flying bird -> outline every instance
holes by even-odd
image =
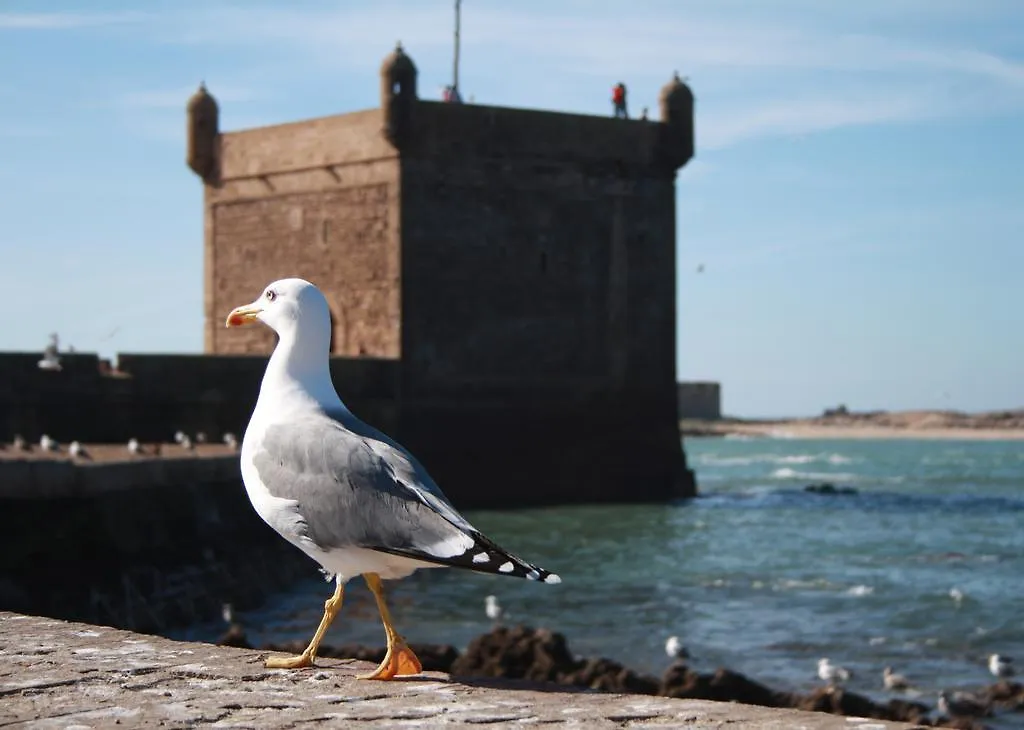
[[[419,659],[395,629],[383,593],[382,580],[402,579],[420,568],[454,567],[554,584],[562,582],[559,576],[511,554],[480,533],[458,512],[415,457],[391,438],[355,417],[337,395],[329,370],[331,320],[326,298],[312,283],[294,278],[272,282],[252,303],[232,309],[225,323],[230,328],[260,321],[278,333],[278,342],[266,368],[255,409],[243,436],[240,458],[242,479],[251,502],[258,515],[284,538],[321,565],[326,576],[337,583],[333,595],[326,601],[323,618],[308,646],[299,656],[268,658],[267,668],[312,667],[322,638],[340,610],[346,581],[361,574],[375,597],[386,633],[387,653],[375,671],[361,678],[386,680],[423,671]]]

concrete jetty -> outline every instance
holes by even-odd
[[[763,730],[797,728],[808,730],[894,730],[914,727],[907,724],[717,702],[604,693],[552,685],[540,685],[508,680],[453,680],[444,674],[431,672],[417,678],[392,682],[357,681],[355,675],[372,667],[360,661],[320,660],[317,668],[302,671],[268,670],[262,665],[266,653],[198,643],[181,642],[104,627],[0,611],[0,726],[21,725],[35,728],[162,727],[199,727],[291,728],[314,723],[342,727],[358,721],[360,727],[384,728],[418,726],[462,727],[546,724],[588,728],[717,727],[726,725]]]

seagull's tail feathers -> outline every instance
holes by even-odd
[[[550,584],[562,583],[559,575],[527,562],[500,547],[476,530],[463,532],[466,537],[471,538],[466,549],[454,555],[440,556],[429,551],[410,547],[386,547],[376,546],[372,549],[435,564],[468,569],[477,572],[517,577]]]

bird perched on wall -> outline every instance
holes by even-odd
[[[952,717],[978,717],[988,715],[989,711],[985,704],[978,697],[966,692],[952,692],[944,690],[939,693],[938,702],[938,707],[941,712]]]
[[[485,615],[497,625],[500,623],[504,615],[504,610],[496,596],[492,595],[485,596]]]
[[[355,417],[337,395],[329,370],[331,318],[325,297],[312,283],[294,278],[272,282],[253,303],[233,309],[225,320],[228,328],[261,321],[275,331],[279,339],[265,371],[254,412],[243,436],[240,460],[242,479],[253,507],[265,522],[322,566],[323,572],[337,583],[317,630],[301,656],[268,659],[268,668],[312,667],[321,640],[341,608],[345,583],[361,574],[374,595],[384,626],[387,642],[386,655],[376,670],[362,678],[385,680],[422,671],[421,663],[394,627],[383,593],[382,580],[401,579],[422,568],[455,567],[555,584],[560,576],[527,562],[496,545],[461,516],[414,456],[392,439]]]
[[[68,452],[71,457],[77,459],[90,459],[91,457],[79,441],[75,440],[70,443]]]
[[[991,674],[998,678],[1004,678],[1013,676],[1016,674],[1012,658],[1008,656],[997,654],[991,654],[988,660],[988,667]]]
[[[883,685],[886,690],[893,691],[900,691],[908,689],[910,686],[909,682],[905,676],[894,672],[891,666],[886,666],[883,670]]]
[[[238,447],[238,443],[237,438],[234,433],[229,432],[224,434],[223,438],[223,442],[232,450],[236,450]]]
[[[685,659],[690,658],[688,650],[677,636],[669,636],[665,643],[665,652],[668,657],[675,660],[680,659]]]
[[[139,441],[135,438],[131,438],[127,443],[127,448],[130,454],[134,456],[142,455],[144,452],[142,446]]]
[[[847,681],[852,677],[852,673],[845,668],[837,665],[833,665],[828,658],[823,657],[818,660],[818,676],[830,686],[843,683]]]
[[[59,451],[59,445],[57,441],[46,434],[43,434],[40,439],[39,446],[45,451]]]
[[[16,434],[12,441],[12,448],[16,451],[31,451],[31,446],[21,434]]]

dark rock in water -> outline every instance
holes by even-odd
[[[1024,711],[1024,684],[1007,680],[1002,680],[982,691],[978,694],[987,704],[998,705],[1014,711]]]
[[[831,483],[810,484],[804,487],[805,492],[820,494],[837,495],[855,495],[859,493],[855,488],[849,487],[837,487]]]
[[[740,674],[729,670],[720,668],[714,675],[702,675],[690,669],[684,663],[678,662],[668,668],[662,678],[659,695],[690,699],[705,699],[721,701],[734,701],[748,704],[771,707],[793,707],[795,695],[775,691]]]
[[[822,687],[803,698],[794,706],[798,709],[850,716],[854,716],[893,721],[919,723],[927,716],[930,708],[923,704],[900,700],[892,700],[885,705],[881,705],[862,695],[839,688]]]
[[[500,627],[473,640],[464,654],[453,663],[451,671],[452,676],[471,677],[499,677],[549,682],[614,692],[625,692],[654,695],[658,690],[657,679],[640,675],[618,663],[607,659],[576,660],[570,653],[564,635],[546,630],[519,626],[515,627]]]

